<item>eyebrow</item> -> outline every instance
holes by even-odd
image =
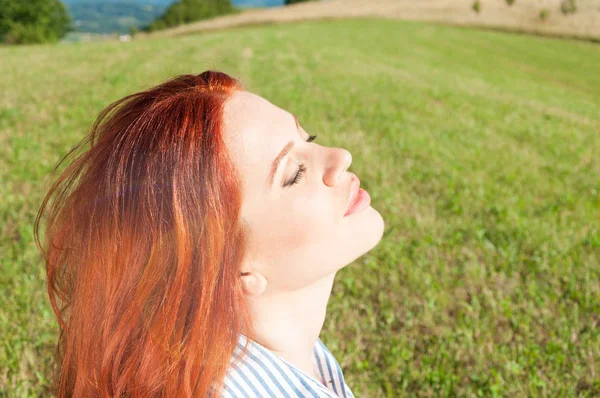
[[[271,168],[268,179],[268,182],[270,186],[273,184],[273,180],[278,168],[281,161],[289,152],[293,148],[294,144],[294,141],[289,141],[284,147],[277,157],[276,157],[272,163]],[[299,131],[299,125],[297,117],[294,115],[292,115],[294,119],[297,128]]]

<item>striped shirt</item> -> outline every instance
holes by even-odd
[[[314,346],[312,358],[315,374],[320,376],[319,380],[293,365],[252,339],[242,360],[238,358],[245,344],[247,337],[241,334],[227,373],[224,380],[224,386],[221,396],[225,398],[284,397],[302,397],[355,398],[344,379],[340,365],[332,354],[318,337]]]

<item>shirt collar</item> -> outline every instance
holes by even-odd
[[[341,372],[334,357],[325,347],[319,337],[313,348],[313,353],[312,360],[315,374],[320,376],[320,380],[318,380],[284,359],[254,340],[248,339],[244,334],[240,334],[238,345],[241,349],[246,344],[246,340],[249,340],[249,344],[248,349],[256,353],[267,356],[270,360],[275,361],[287,367],[294,374],[296,378],[310,384],[312,388],[316,389],[326,397],[338,398],[339,397],[350,397],[351,395],[345,395],[342,391],[346,392],[343,378],[339,379]],[[335,389],[341,389],[337,395],[334,391],[334,385],[336,385]],[[327,380],[322,379],[324,374]]]

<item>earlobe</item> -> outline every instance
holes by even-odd
[[[254,272],[241,272],[240,276],[243,289],[245,295],[252,297],[257,296],[263,293],[266,288],[267,284],[266,278],[262,275],[258,273]]]

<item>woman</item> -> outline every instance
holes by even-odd
[[[243,88],[238,81],[221,72],[207,71],[198,75],[181,75],[148,90],[130,95],[106,107],[94,122],[88,135],[59,162],[71,161],[43,201],[35,223],[36,241],[45,258],[50,301],[61,326],[54,388],[57,397],[193,397],[216,396],[241,397],[352,397],[338,363],[319,338],[336,272],[375,246],[382,237],[384,224],[355,175],[347,171],[352,159],[348,150],[320,146],[299,125],[296,117]],[[44,244],[39,237],[41,216],[47,216]],[[76,156],[77,151],[89,144],[89,148]]]

